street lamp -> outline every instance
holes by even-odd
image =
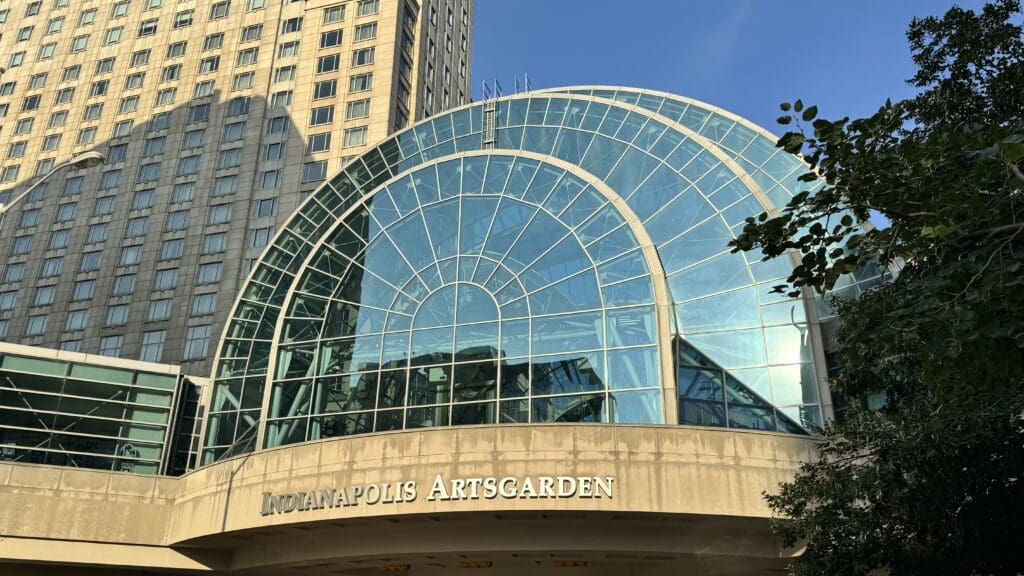
[[[7,211],[53,175],[60,170],[70,167],[81,169],[95,167],[105,162],[106,158],[101,152],[89,151],[73,157],[70,159],[53,167],[49,172],[11,201],[5,204],[0,204],[0,223]]]

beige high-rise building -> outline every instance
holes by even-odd
[[[222,0],[37,0],[0,2],[0,204],[10,202],[55,167],[81,152],[98,151],[107,157],[100,167],[60,170],[6,213],[0,228],[0,340],[147,361],[181,364],[184,373],[208,375],[215,346],[241,283],[278,228],[324,179],[387,135],[418,120],[469,101],[473,0]]]

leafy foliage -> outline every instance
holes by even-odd
[[[806,543],[806,551],[793,567],[798,574],[851,575],[886,569],[891,574],[1024,574],[1024,557],[1016,543],[1024,527],[1024,195],[1024,45],[1019,0],[999,0],[976,12],[953,7],[944,16],[914,19],[907,35],[918,71],[910,81],[921,90],[914,99],[886,103],[870,118],[827,120],[800,101],[783,104],[780,123],[794,128],[779,139],[780,148],[803,155],[811,169],[802,181],[824,180],[821,191],[799,193],[777,216],[750,217],[733,250],[762,249],[769,259],[796,250],[801,262],[778,290],[794,293],[807,286],[827,295],[841,276],[875,262],[897,271],[894,279],[838,306],[840,322],[835,389],[850,399],[883,394],[886,404],[873,413],[853,404],[839,423],[829,426],[820,442],[821,460],[805,466],[793,481],[767,500],[775,511],[790,519],[775,524],[787,544]],[[881,229],[862,224],[878,213],[891,224]]]

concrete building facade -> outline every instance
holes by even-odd
[[[10,211],[0,226],[0,341],[179,365],[186,374],[208,374],[214,349],[239,285],[280,225],[325,178],[375,142],[415,121],[469,101],[473,7],[471,0],[238,0],[211,2],[161,0],[30,1],[0,3],[0,153],[0,203],[6,203],[67,157],[91,149],[107,155],[104,166],[57,174]]]

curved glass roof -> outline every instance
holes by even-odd
[[[411,427],[500,422],[581,421],[678,423],[799,432],[820,421],[823,367],[815,365],[816,325],[808,320],[807,302],[770,294],[770,288],[791,269],[785,261],[759,262],[757,255],[731,254],[726,246],[748,217],[770,208],[800,160],[763,146],[766,137],[731,117],[709,128],[715,113],[662,97],[658,102],[586,89],[587,93],[535,93],[476,104],[427,120],[391,138],[354,161],[310,197],[268,247],[239,298],[219,350],[202,462],[251,449],[338,435]],[[755,176],[774,179],[767,195]]]

